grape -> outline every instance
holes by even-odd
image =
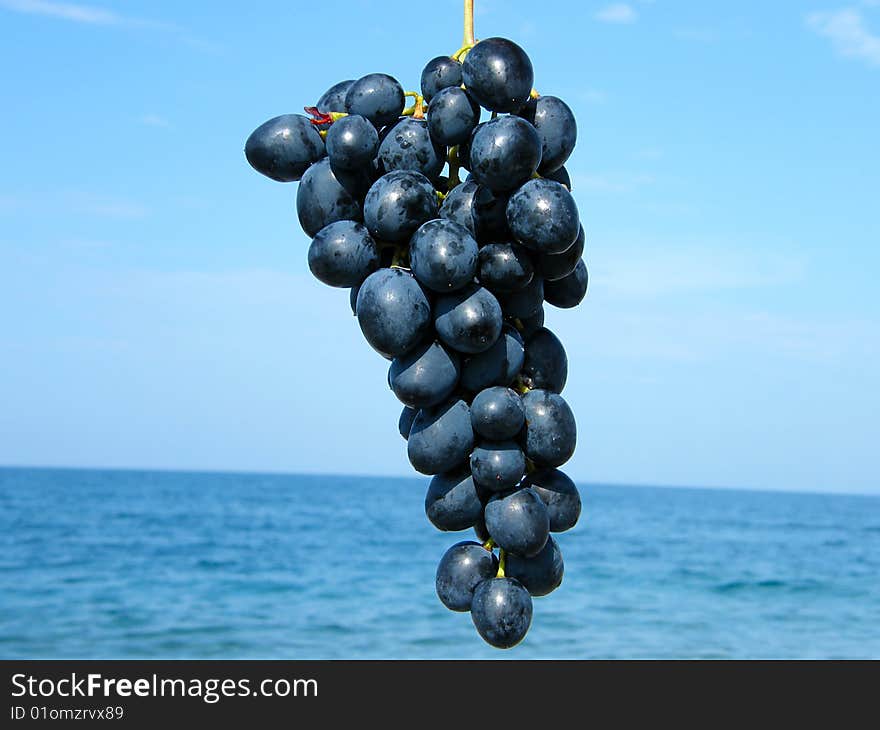
[[[328,114],[331,112],[346,113],[345,101],[345,97],[349,88],[354,82],[354,80],[345,80],[337,83],[324,92],[315,104],[315,108],[322,114]],[[332,126],[332,122],[323,122],[323,121],[314,125],[317,130],[326,131]]]
[[[483,507],[481,492],[467,467],[460,467],[452,471],[433,476],[425,500],[426,515],[434,526],[443,531],[459,531],[472,527],[482,515]]]
[[[391,358],[404,354],[418,344],[426,335],[430,327],[431,306],[424,292],[413,277],[399,268],[377,270],[362,283],[357,299],[356,306],[358,321],[365,338],[372,347],[385,356]]]
[[[572,308],[578,305],[585,297],[588,286],[588,272],[585,264],[581,258],[571,274],[561,279],[547,283],[546,294],[546,302],[560,308]]]
[[[299,181],[310,165],[321,159],[325,153],[324,143],[319,134],[309,119],[301,115],[288,114],[273,118],[261,125],[248,137],[245,147],[245,155],[251,166],[258,172],[274,180],[281,182]]]
[[[489,539],[489,534],[485,524],[485,521],[481,510],[480,516],[474,525],[474,532],[477,537],[482,543],[486,543]]]
[[[526,466],[524,454],[518,445],[512,441],[483,441],[474,450],[469,461],[474,482],[480,486],[489,490],[497,492],[504,491],[518,485],[525,473]]]
[[[379,157],[386,171],[407,170],[418,172],[431,179],[437,178],[445,163],[445,149],[432,139],[426,121],[410,118],[403,118],[394,125],[383,138],[379,148]]]
[[[410,242],[410,254],[412,271],[419,282],[428,288],[438,292],[448,292],[460,289],[473,280],[477,267],[478,245],[466,228],[451,220],[435,219],[424,224],[416,231]]]
[[[539,274],[548,282],[564,278],[574,271],[584,251],[585,243],[585,230],[580,226],[578,235],[574,243],[566,251],[555,254],[540,254],[536,259],[536,268]]]
[[[443,604],[452,611],[465,612],[470,611],[475,589],[482,583],[496,577],[498,562],[493,553],[485,549],[478,543],[464,541],[454,545],[445,553],[438,566],[435,581],[437,594]]]
[[[503,325],[501,308],[496,298],[486,289],[476,284],[472,284],[459,291],[439,297],[434,308],[435,326],[441,340],[459,352],[472,354],[485,351],[497,341]]]
[[[337,83],[324,92],[315,105],[318,110],[323,113],[336,112],[346,112],[345,99],[348,91],[354,83],[354,80],[345,80]]]
[[[383,241],[396,242],[406,241],[425,222],[436,217],[437,211],[437,199],[432,185],[425,176],[413,171],[394,171],[380,177],[372,186],[366,196],[364,207],[364,220],[372,235]]]
[[[524,287],[531,281],[534,275],[534,267],[526,249],[517,244],[507,243],[494,243],[482,247],[479,252],[479,279],[484,286],[495,293],[515,291]]]
[[[541,307],[544,300],[544,283],[542,278],[534,275],[530,282],[519,290],[507,293],[499,293],[498,297],[504,316],[521,319],[530,317],[536,313]]]
[[[475,432],[486,439],[497,441],[501,441],[513,438],[519,433],[524,424],[525,416],[521,397],[514,391],[506,387],[494,386],[481,391],[474,399],[471,405],[471,413],[472,425]]]
[[[413,467],[420,473],[433,475],[448,471],[466,462],[472,450],[474,438],[468,405],[461,399],[454,399],[436,407],[421,410],[414,421],[409,436],[407,450],[409,459]]]
[[[332,223],[320,230],[311,243],[308,254],[308,265],[314,276],[327,285],[335,287],[351,287],[359,285],[365,278],[377,268],[380,260],[379,250],[364,225],[346,220]]]
[[[439,214],[441,218],[455,222],[467,229],[473,237],[477,235],[477,230],[474,209],[474,197],[479,186],[474,182],[465,182],[459,184],[448,193],[441,206]]]
[[[535,490],[530,488],[523,488],[507,494],[498,494],[492,497],[486,505],[484,513],[487,528],[495,543],[504,550],[525,557],[534,556],[543,548],[549,536],[549,517],[545,505]]]
[[[568,377],[568,359],[561,341],[544,326],[544,301],[563,309],[577,305],[586,295],[585,238],[566,165],[577,142],[577,126],[571,108],[556,96],[540,96],[532,88],[534,73],[526,52],[510,40],[492,37],[474,45],[471,22],[465,18],[465,46],[453,57],[438,55],[422,69],[419,97],[387,74],[375,73],[334,84],[307,111],[314,119],[296,115],[277,116],[254,131],[245,143],[246,158],[257,171],[281,182],[300,180],[296,202],[298,221],[311,240],[307,258],[310,270],[323,284],[349,289],[349,305],[368,344],[389,362],[386,382],[403,405],[397,423],[414,470],[431,476],[424,503],[426,518],[442,532],[472,529],[481,542],[463,541],[448,549],[437,567],[436,588],[441,602],[453,611],[470,611],[478,633],[491,645],[509,649],[523,639],[531,625],[532,597],[547,595],[561,584],[564,568],[560,546],[550,534],[574,527],[583,508],[576,485],[558,468],[573,455],[578,437],[574,414],[560,394]],[[489,121],[480,122],[483,108],[493,113]],[[416,97],[404,114],[405,96]]]
[[[511,196],[507,206],[507,217],[510,228],[517,240],[527,247],[541,253],[560,253],[572,246],[578,236],[580,225],[577,208],[572,196],[562,184],[546,179],[534,179],[525,183]]]
[[[356,285],[350,289],[349,299],[350,307],[352,314],[356,316],[357,312],[357,305],[356,307],[357,297],[360,289],[360,285]]]
[[[562,581],[564,569],[562,554],[558,544],[551,535],[545,545],[537,555],[529,558],[520,557],[511,553],[506,557],[505,573],[508,577],[518,580],[531,596],[537,597],[547,595],[558,587]]]
[[[334,170],[362,170],[368,166],[376,155],[379,143],[378,134],[375,128],[366,118],[359,115],[349,115],[338,120],[331,125],[325,140],[327,153]]]
[[[576,424],[570,408],[566,402],[560,395],[542,390],[531,390],[523,396],[526,425],[522,435],[522,443],[525,454],[539,466],[557,467],[566,462],[573,454],[577,439]]]
[[[414,408],[424,408],[436,405],[446,399],[456,387],[459,377],[459,356],[438,342],[430,341],[394,359],[389,369],[389,378],[392,389],[401,402]]]
[[[399,418],[398,427],[401,436],[406,440],[408,439],[412,424],[415,418],[418,413],[418,409],[412,408],[405,405]]]
[[[509,193],[492,190],[484,185],[479,185],[474,196],[474,213],[478,239],[485,242],[510,240],[512,236],[507,223],[506,208],[509,198]]]
[[[494,191],[506,191],[518,188],[531,178],[539,166],[541,157],[541,144],[540,139],[534,127],[526,121],[516,116],[501,116],[483,124],[476,131],[470,146],[470,168],[475,180],[479,183],[486,185]],[[512,217],[508,213],[508,222]],[[573,234],[569,243],[575,238]]]
[[[523,338],[527,338],[543,326],[545,318],[543,306],[539,306],[535,313],[526,317],[519,318],[518,321],[521,326],[521,334]]]
[[[512,648],[524,638],[531,624],[532,612],[532,601],[528,592],[516,579],[505,577],[483,580],[475,589],[471,609],[472,620],[479,634],[487,643],[498,648]]]
[[[558,182],[564,186],[571,192],[573,188],[571,178],[564,165],[555,171],[541,174],[543,178]]]
[[[360,78],[351,85],[346,94],[345,101],[346,111],[350,114],[357,114],[365,117],[378,128],[392,123],[399,117],[404,107],[404,91],[398,81],[389,75],[380,73],[373,73]]]
[[[510,385],[520,372],[524,358],[524,343],[519,333],[509,325],[504,325],[497,341],[487,350],[467,358],[462,365],[460,383],[463,388],[474,393],[495,385],[502,386]]]
[[[448,194],[441,207],[440,214],[442,218],[452,220],[464,226],[478,241],[503,240],[511,237],[506,218],[506,208],[508,197],[506,193],[496,193],[472,180],[469,180],[458,185]]]
[[[313,237],[322,229],[331,223],[344,220],[358,221],[362,219],[361,206],[339,182],[331,169],[329,159],[325,158],[310,166],[303,176],[297,191],[296,207],[300,224],[308,236]]]
[[[462,69],[462,78],[465,85],[483,107],[495,112],[512,112],[518,110],[529,99],[534,81],[534,74],[531,62],[523,49],[511,41],[503,38],[489,38],[481,41],[472,48],[465,58]]]
[[[428,125],[432,138],[442,145],[456,145],[469,139],[472,132],[480,120],[480,107],[465,90],[459,87],[447,87],[438,92],[430,103],[428,114]]]
[[[549,330],[542,327],[525,340],[525,356],[522,371],[522,378],[525,385],[533,389],[541,389],[556,393],[561,393],[567,380],[568,370],[568,362],[566,353],[560,340]]]
[[[440,91],[448,87],[459,87],[462,82],[462,67],[460,62],[447,56],[438,56],[427,63],[421,74],[420,87],[423,98],[429,102]]]
[[[550,521],[550,531],[555,532],[561,532],[572,528],[577,522],[580,516],[582,506],[580,496],[577,488],[570,478],[561,471],[554,468],[537,470],[528,476],[524,485],[533,488],[545,504]]]
[[[577,136],[577,126],[573,113],[565,102],[554,96],[541,96],[537,99],[530,100],[518,114],[534,124],[542,143],[542,158],[539,170],[541,174],[554,172],[562,167],[574,149]]]

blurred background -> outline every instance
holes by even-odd
[[[0,0],[4,108],[0,127],[0,465],[413,476],[396,426],[400,406],[385,384],[387,365],[362,339],[345,290],[330,290],[311,277],[294,208],[296,186],[275,184],[252,171],[242,155],[246,135],[271,116],[301,111],[334,82],[381,70],[413,89],[426,60],[460,47],[460,1],[224,2]],[[565,395],[577,415],[580,447],[565,470],[580,483],[737,488],[880,495],[877,415],[880,411],[880,301],[876,279],[880,261],[880,4],[875,0],[818,0],[721,4],[638,0],[627,3],[476,0],[476,37],[507,36],[526,48],[535,67],[537,90],[565,98],[579,119],[579,143],[568,165],[586,233],[591,292],[576,311],[548,310],[547,323],[569,351],[570,373]],[[27,501],[35,492],[55,501],[85,479],[67,471],[55,480],[9,471],[0,485],[7,517],[6,541],[30,552],[5,557],[11,589],[34,574],[45,543],[35,527],[48,506]],[[874,570],[878,551],[878,501],[861,499],[836,512],[824,498],[809,504],[845,532],[800,545],[808,553],[835,539],[860,552],[830,558],[821,572],[832,582],[843,564]],[[67,604],[64,592],[41,609],[4,593],[8,655],[65,653],[43,634],[27,644],[16,616]],[[694,653],[661,640],[606,649],[608,655]],[[426,480],[414,480],[405,518],[428,535],[420,502]],[[571,536],[596,541],[584,554],[601,549],[601,534],[582,524]],[[435,544],[417,584],[430,595]],[[623,592],[612,605],[646,607],[648,599]],[[841,602],[869,605],[854,587],[835,594]],[[782,526],[797,508],[771,499]],[[880,651],[862,638],[839,652]],[[64,557],[40,582],[66,576]],[[56,525],[51,539],[63,545],[70,526]],[[625,579],[630,554],[608,571]],[[854,514],[866,520],[857,533],[846,532]],[[94,500],[116,493],[100,480]],[[762,575],[711,582],[778,580]],[[835,646],[817,645],[814,654],[833,655]],[[660,516],[667,499],[651,491]],[[846,622],[876,621],[874,611]],[[797,653],[795,638],[777,653]],[[123,538],[134,525],[111,525]],[[90,593],[92,618],[101,602]]]

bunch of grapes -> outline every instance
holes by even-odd
[[[577,306],[586,295],[588,276],[582,256],[585,240],[565,164],[576,142],[576,122],[570,109],[561,99],[534,91],[532,64],[523,49],[503,37],[474,42],[466,4],[466,40],[459,52],[429,60],[421,75],[420,92],[406,92],[393,77],[377,73],[333,85],[304,115],[283,115],[261,125],[246,142],[246,158],[256,170],[278,181],[299,181],[296,205],[301,228],[313,239],[308,252],[309,269],[323,284],[351,289],[350,303],[367,343],[390,362],[388,384],[404,407],[398,424],[413,468],[432,477],[425,502],[427,517],[440,531],[474,530],[479,540],[455,543],[442,557],[436,575],[437,596],[452,611],[469,611],[479,634],[494,647],[509,648],[522,641],[531,623],[533,596],[545,596],[561,584],[564,560],[552,534],[572,528],[580,516],[581,500],[575,484],[558,468],[572,456],[576,443],[575,417],[561,394],[567,379],[567,356],[559,339],[544,325],[544,302],[563,309]]]

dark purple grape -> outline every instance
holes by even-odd
[[[325,139],[327,153],[334,170],[356,171],[368,167],[378,151],[378,134],[375,128],[366,118],[359,115],[349,115],[339,119],[330,126]]]
[[[437,569],[435,583],[438,596],[446,607],[454,611],[465,612],[470,610],[476,588],[482,583],[497,576],[498,562],[493,553],[485,549],[478,543],[464,541],[453,546],[444,554]]]
[[[429,180],[418,172],[401,170],[388,173],[379,178],[368,191],[364,204],[364,220],[372,235],[381,241],[397,242],[406,242],[422,224],[437,217],[437,199],[435,191]]]
[[[445,149],[434,141],[429,133],[428,124],[423,120],[406,117],[397,122],[385,135],[379,147],[379,158],[386,171],[407,170],[418,172],[430,179],[436,179],[445,164]]]
[[[479,280],[487,288],[494,293],[503,293],[516,291],[528,285],[534,275],[534,267],[528,252],[525,248],[513,243],[494,243],[483,246],[479,252]]]
[[[541,389],[556,393],[561,393],[567,381],[568,363],[566,352],[560,340],[549,330],[542,327],[525,340],[525,356],[521,376],[524,384],[531,389]]]
[[[450,87],[459,87],[462,82],[462,66],[460,62],[447,56],[438,56],[427,63],[422,72],[420,82],[421,93],[425,100],[430,102],[435,95],[443,89]]]
[[[580,259],[571,274],[561,279],[547,283],[545,290],[545,297],[547,302],[559,308],[572,308],[578,305],[585,297],[588,287],[588,272],[584,261]]]
[[[535,128],[525,120],[515,116],[501,116],[483,124],[476,130],[470,148],[470,168],[475,180],[495,191],[509,191],[519,188],[534,175],[540,163],[541,157],[541,143]],[[511,215],[508,211],[508,223],[512,224]],[[573,242],[575,233],[569,242]]]
[[[365,117],[369,120],[378,128],[392,123],[398,118],[403,110],[405,100],[403,88],[397,80],[387,74],[375,73],[363,77],[354,82],[347,91],[345,99],[346,111],[350,114],[357,114]]]
[[[483,107],[495,112],[512,112],[518,110],[529,99],[534,81],[533,67],[528,57],[521,47],[509,40],[501,38],[488,38],[479,42],[469,51],[463,63],[462,78],[465,85]]]
[[[561,466],[574,454],[577,438],[577,429],[572,411],[561,395],[542,390],[531,390],[522,397],[525,414],[525,427],[521,436],[524,453],[538,466],[555,467]]]
[[[585,233],[582,225],[580,226],[578,235],[573,245],[563,252],[556,254],[539,254],[536,258],[535,264],[538,272],[547,282],[555,281],[564,278],[574,271],[583,254],[585,246]]]
[[[359,285],[364,279],[378,267],[380,259],[380,251],[364,225],[351,221],[337,221],[321,229],[313,239],[308,252],[308,264],[311,271],[316,278],[329,286],[347,288]]]
[[[472,282],[477,269],[478,246],[468,230],[454,221],[443,219],[435,219],[424,224],[416,231],[410,242],[410,263],[413,273],[419,282],[431,290],[443,293],[457,290]]]
[[[288,182],[300,180],[309,167],[323,157],[325,153],[324,143],[317,130],[308,118],[301,115],[289,114],[273,118],[260,126],[248,137],[245,147],[245,155],[250,165],[258,172],[274,180],[281,182]]]
[[[389,369],[389,379],[391,387],[398,399],[407,406],[420,409],[433,406],[443,401],[454,391],[459,379],[459,356],[438,342],[431,341],[418,346],[394,359]]]
[[[530,100],[519,113],[534,125],[541,139],[542,145],[542,158],[539,171],[542,175],[553,172],[562,167],[574,149],[577,137],[577,127],[575,118],[571,110],[565,102],[554,96],[540,96],[539,98]]]
[[[569,192],[562,184],[546,179],[532,179],[525,183],[511,196],[507,206],[507,221],[514,236],[523,245],[540,253],[560,253],[570,248],[578,236],[580,224],[576,203]]]
[[[480,108],[467,91],[459,87],[449,87],[442,89],[432,100],[427,113],[428,126],[432,138],[439,144],[450,146],[459,144],[469,139],[480,118]]]
[[[310,167],[303,176],[297,191],[296,205],[299,221],[306,234],[314,238],[325,226],[338,221],[362,221],[362,212],[360,204],[340,182],[332,170],[328,159],[324,158]]]
[[[529,593],[516,579],[505,577],[498,577],[480,582],[474,591],[471,612],[473,622],[480,636],[488,643],[497,648],[511,648],[523,640],[530,627],[533,607]]]

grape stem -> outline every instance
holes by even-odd
[[[415,100],[413,105],[403,110],[402,115],[407,116],[411,116],[416,119],[420,119],[424,118],[424,98],[417,92],[409,91],[404,94],[405,97],[411,97]]]
[[[491,552],[493,549],[495,545],[494,539],[490,537],[487,541],[482,544],[482,547],[486,550]]]
[[[474,22],[474,0],[464,0],[464,20],[463,47],[471,47],[475,45]]]
[[[505,578],[506,555],[506,551],[503,549],[499,549],[499,563],[498,570],[496,576],[498,578]]]
[[[458,146],[456,145],[449,148],[447,159],[449,167],[449,172],[448,189],[450,191],[460,183],[459,170],[460,172],[460,161],[458,155]]]

